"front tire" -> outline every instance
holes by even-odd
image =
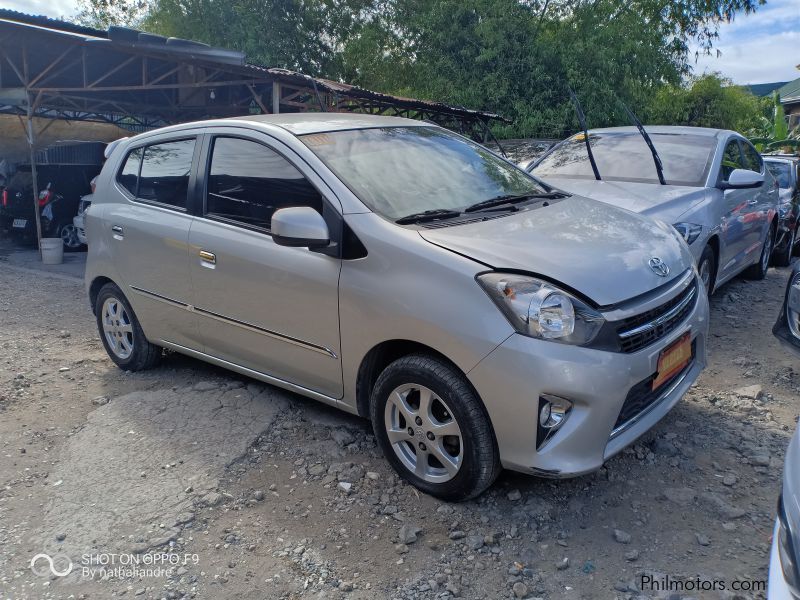
[[[707,295],[710,297],[714,291],[716,272],[716,256],[713,249],[710,245],[706,245],[700,258],[698,265],[698,270],[702,282],[706,290]]]
[[[429,355],[416,354],[403,357],[390,364],[380,375],[372,391],[370,407],[372,424],[378,443],[387,459],[400,476],[422,491],[447,501],[463,501],[477,496],[490,486],[501,471],[499,453],[493,431],[482,403],[462,373],[442,360]]]
[[[766,276],[770,262],[774,240],[775,232],[774,227],[771,227],[766,236],[758,262],[750,267],[745,272],[745,276],[750,279],[755,280],[763,280]]]
[[[138,371],[153,368],[159,361],[163,350],[147,340],[136,316],[121,290],[114,283],[107,283],[99,291],[95,305],[96,321],[102,342],[110,358],[122,369],[128,371]]]

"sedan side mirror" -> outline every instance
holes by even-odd
[[[277,244],[283,246],[317,248],[328,246],[330,242],[330,235],[328,227],[321,214],[312,208],[306,207],[291,207],[279,209],[273,213],[271,221],[271,230],[273,241]]]
[[[731,173],[727,181],[723,181],[719,186],[723,189],[747,189],[759,187],[763,184],[765,180],[764,175],[756,172],[744,169],[734,169]]]

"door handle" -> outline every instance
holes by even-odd
[[[122,226],[117,225],[113,225],[111,228],[113,235],[114,239],[120,240],[123,239],[124,235],[124,231]]]
[[[214,253],[204,250],[200,250],[199,255],[202,265],[209,268],[214,268],[216,264],[216,256]]]
[[[758,199],[752,198],[754,199],[750,199],[748,202],[749,205],[754,205],[758,203]]]

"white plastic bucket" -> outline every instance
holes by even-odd
[[[45,264],[61,264],[63,261],[63,242],[61,238],[41,238],[41,248],[42,262]]]

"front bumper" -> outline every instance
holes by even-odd
[[[597,470],[608,460],[653,427],[682,397],[706,365],[706,343],[709,313],[707,297],[700,293],[693,309],[679,327],[655,343],[639,351],[628,354],[585,348],[535,339],[518,334],[512,335],[468,373],[469,379],[484,402],[495,431],[503,466],[518,471],[553,477],[576,476]],[[612,434],[629,390],[656,372],[660,352],[684,335],[689,330],[695,349],[693,362],[674,382],[665,385],[663,394],[624,429]],[[539,397],[544,394],[558,396],[574,403],[568,419],[546,444],[537,450],[537,430]]]

